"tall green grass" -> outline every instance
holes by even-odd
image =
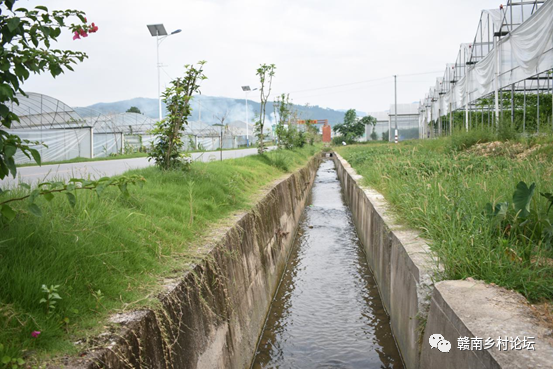
[[[153,167],[130,172],[147,178],[143,189],[130,188],[131,198],[122,197],[118,189],[106,189],[100,198],[88,191],[77,191],[77,204],[73,209],[62,195],[49,202],[38,198],[37,203],[42,208],[43,216],[37,217],[27,212],[24,204],[14,204],[19,213],[14,221],[0,229],[0,343],[5,346],[0,356],[22,357],[26,352],[41,353],[71,352],[78,349],[71,343],[98,333],[107,314],[116,311],[135,309],[153,303],[164,277],[181,274],[193,260],[200,256],[198,250],[204,236],[217,224],[235,212],[249,207],[262,188],[289,171],[305,164],[321,147],[307,147],[299,150],[270,152],[265,155],[207,163],[194,162],[189,172],[162,172]],[[42,284],[57,285],[61,299],[52,313],[48,314],[45,305],[38,302],[46,296],[41,290]],[[34,330],[42,333],[36,338],[31,335]]]
[[[553,192],[553,164],[531,157],[522,161],[500,156],[494,157],[484,157],[463,153],[463,149],[490,137],[478,133],[473,137],[468,136],[422,141],[415,141],[398,144],[357,146],[338,148],[338,152],[364,177],[365,183],[381,192],[392,205],[400,220],[421,231],[445,270],[444,278],[457,279],[471,277],[519,291],[531,301],[553,300],[553,249],[535,233],[517,230],[504,223],[500,226],[484,214],[486,203],[512,202],[513,192],[518,182],[536,183],[536,192],[532,201],[532,210],[541,217],[542,224],[552,224],[553,210],[546,214],[548,203],[538,192]]]

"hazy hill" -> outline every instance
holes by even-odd
[[[215,97],[202,95],[194,98],[192,104],[193,110],[192,121],[198,120],[201,113],[201,120],[208,123],[216,123],[217,117],[221,117],[226,114],[226,121],[246,121],[246,106],[245,99],[236,99],[221,97]],[[132,106],[138,107],[143,114],[154,118],[158,117],[158,100],[149,98],[133,98],[133,99],[108,103],[99,103],[83,108],[74,108],[78,113],[84,116],[91,114],[89,108],[103,114],[124,112]],[[343,122],[344,111],[341,111],[315,106],[304,107],[306,106],[295,105],[295,107],[300,113],[300,119],[327,119],[331,125]],[[250,122],[254,121],[255,115],[259,113],[260,103],[248,100],[248,117]],[[271,123],[274,119],[273,108],[273,103],[269,102],[266,109],[267,118]],[[364,115],[364,113],[358,112],[358,115]]]

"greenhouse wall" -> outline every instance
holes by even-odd
[[[387,140],[388,138],[389,123],[387,119],[386,121],[377,121],[377,123],[374,127],[375,132],[377,135],[377,140],[382,140],[383,138],[383,133],[385,136]],[[373,125],[368,124],[366,125],[365,126],[365,136],[364,136],[366,141],[371,141],[371,135],[373,131]]]
[[[15,134],[24,140],[37,141],[43,143],[40,145],[30,145],[30,147],[38,150],[41,155],[42,162],[62,161],[79,157],[92,158],[92,152],[91,148],[92,140],[92,129],[88,127],[82,128],[58,129],[24,129],[6,130],[11,134]],[[15,155],[15,160],[17,164],[34,163],[34,160],[27,158],[19,149]]]
[[[145,135],[124,135],[124,141],[125,153],[129,147],[134,151],[142,151],[146,150],[148,152],[155,137],[154,135],[143,134]]]
[[[93,136],[94,142],[94,157],[107,157],[111,155],[121,154],[123,150],[124,140],[123,133],[119,132],[109,133],[97,133],[95,132]]]

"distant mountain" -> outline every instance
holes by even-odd
[[[192,102],[193,111],[191,121],[196,121],[200,120],[209,123],[216,123],[220,118],[226,114],[225,122],[240,121],[246,121],[246,103],[245,99],[236,99],[230,98],[199,95]],[[142,113],[153,118],[159,117],[158,108],[158,100],[149,98],[133,98],[133,99],[108,103],[98,103],[85,107],[74,108],[78,114],[84,117],[97,114],[121,113],[126,111],[132,106],[139,108]],[[309,106],[293,105],[299,111],[300,119],[327,119],[331,125],[343,122],[345,112],[317,106]],[[256,114],[259,114],[260,104],[254,101],[248,100],[248,118],[250,123],[254,121]],[[274,123],[274,116],[273,103],[268,101],[266,109],[266,118],[270,124]],[[359,117],[365,114],[359,112]]]

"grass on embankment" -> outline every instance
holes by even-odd
[[[42,199],[36,200],[43,212],[43,217],[37,217],[26,211],[26,203],[12,203],[19,211],[17,218],[8,225],[0,229],[0,342],[5,347],[0,356],[22,357],[26,351],[38,354],[61,352],[73,352],[78,349],[71,343],[88,336],[92,336],[102,329],[101,322],[110,312],[135,309],[145,304],[151,304],[163,276],[179,274],[193,258],[198,256],[195,245],[218,223],[240,210],[249,208],[261,189],[286,173],[306,164],[309,158],[320,150],[319,146],[310,146],[299,150],[270,152],[263,156],[252,156],[239,159],[208,163],[194,162],[189,172],[163,172],[153,167],[127,172],[144,176],[146,180],[143,188],[130,187],[131,198],[124,198],[116,188],[106,189],[100,198],[90,191],[76,191],[77,205],[72,209],[65,197],[59,194],[49,203]],[[58,292],[61,298],[52,313],[46,314],[46,304],[38,302],[47,295],[40,290],[43,285],[59,285]],[[31,335],[34,330],[42,332],[35,338]],[[10,193],[14,197],[22,194]]]
[[[111,155],[106,157],[98,157],[92,158],[78,157],[71,159],[58,161],[42,162],[41,165],[55,165],[71,163],[92,162],[97,161],[116,160],[138,158],[143,158],[148,157],[149,154],[146,152],[134,152],[134,153]],[[216,153],[222,151],[219,149],[209,151],[203,150],[193,150],[187,152],[189,153]],[[17,167],[22,167],[39,166],[37,163],[33,162],[32,163],[18,164]],[[248,149],[249,147],[242,146],[237,148],[227,149],[223,149],[223,151],[232,151]],[[274,145],[274,142],[270,142],[266,143],[266,147]],[[255,149],[256,147],[251,146],[249,149]]]
[[[462,279],[471,277],[519,291],[531,301],[552,301],[553,295],[553,230],[552,226],[553,210],[546,214],[550,202],[539,193],[553,193],[553,165],[550,157],[552,141],[550,136],[538,139],[542,146],[530,155],[512,158],[503,154],[484,156],[464,151],[478,142],[479,132],[450,138],[406,142],[398,144],[378,144],[341,147],[336,149],[364,178],[365,184],[381,192],[392,206],[400,221],[421,231],[445,270],[444,279]],[[535,182],[536,188],[530,204],[531,213],[526,223],[515,215],[513,203],[513,194],[517,185],[522,180],[529,186]],[[503,202],[508,202],[506,217],[502,220],[502,214],[492,215],[485,211],[487,203],[491,203],[493,207]],[[507,143],[500,146],[513,147],[514,143]],[[516,144],[532,144],[525,141]],[[487,141],[495,140],[492,136]]]
[[[47,165],[54,165],[71,163],[92,162],[97,161],[114,160],[127,159],[147,157],[149,153],[139,152],[135,152],[137,153],[123,154],[104,157],[86,158],[82,157],[78,157],[71,159],[58,161],[44,162],[41,163],[42,166]],[[18,167],[38,166],[38,164],[34,162],[31,163],[19,164]]]

